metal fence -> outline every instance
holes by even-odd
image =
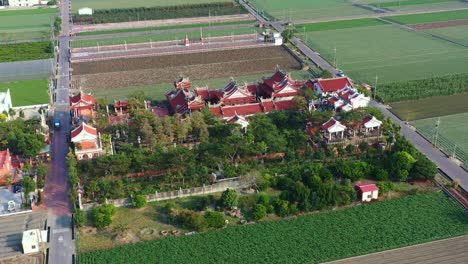
[[[459,147],[457,147],[457,143],[451,140],[443,135],[439,133],[436,135],[433,129],[420,129],[420,128],[416,130],[422,135],[436,147],[446,154],[448,156],[455,158],[459,160],[463,163],[463,167],[468,170],[468,153]]]
[[[53,59],[45,59],[43,60],[39,60],[25,61],[4,63],[0,63],[0,82],[7,82],[11,81],[24,80],[45,79],[49,78],[53,72]]]

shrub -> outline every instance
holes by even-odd
[[[140,195],[136,195],[136,196],[132,198],[132,206],[136,208],[141,208],[147,205],[147,201],[145,197],[146,196]]]
[[[177,212],[174,212],[172,216],[173,220],[179,225],[186,229],[192,230],[201,231],[205,230],[208,226],[208,223],[205,217],[199,213],[190,210],[186,210],[184,209]]]
[[[77,227],[81,227],[85,225],[86,221],[86,216],[85,212],[84,212],[78,208],[75,208],[74,211],[74,218],[75,224]]]
[[[223,213],[221,212],[207,211],[206,213],[205,211],[204,218],[206,219],[208,226],[208,227],[219,228],[223,227],[225,224],[225,218]]]
[[[105,205],[93,207],[91,211],[91,216],[94,226],[100,228],[108,226],[112,223],[112,216],[116,213],[116,209],[114,205],[112,204],[103,204]]]
[[[231,208],[237,206],[238,202],[238,195],[235,189],[228,189],[222,193],[221,200],[221,205],[226,208]]]
[[[256,204],[258,205],[255,205],[252,212],[252,217],[253,215],[254,220],[258,221],[266,217],[267,213],[267,209],[264,205],[260,204]]]

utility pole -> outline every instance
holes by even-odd
[[[456,158],[456,150],[457,146],[455,143],[454,148],[452,158]]]
[[[437,147],[437,144],[439,132],[440,120],[440,116],[436,122],[434,141],[434,146]]]

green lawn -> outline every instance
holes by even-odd
[[[47,49],[50,44],[49,40],[42,42],[31,42],[12,44],[6,44],[0,45],[0,62],[9,62],[20,61],[33,60],[53,58],[53,54],[47,52]]]
[[[208,24],[210,23],[194,24],[183,25],[167,26],[154,27],[136,28],[122,29],[114,30],[110,30],[96,31],[77,33],[78,36],[94,35],[111,34],[117,33],[136,32],[141,32],[157,30],[181,29],[184,28],[198,28],[202,27],[205,28],[211,26],[237,25],[246,24],[250,24],[254,25],[256,21],[232,21],[230,22],[224,22],[214,23]]]
[[[84,7],[88,7],[94,9],[101,9],[124,8],[152,7],[161,6],[170,6],[183,5],[198,4],[209,3],[228,2],[232,2],[229,0],[173,0],[169,1],[165,0],[135,0],[131,1],[123,0],[74,0],[72,8],[73,8],[73,12],[77,12],[77,10]]]
[[[402,197],[336,211],[313,214],[282,220],[264,222],[259,224],[242,226],[234,226],[210,232],[188,236],[173,237],[117,247],[109,250],[94,251],[78,255],[78,264],[124,263],[128,264],[137,263],[316,263],[380,251],[461,235],[468,233],[468,215],[454,202],[439,192]]]
[[[338,21],[324,22],[304,24],[300,24],[296,26],[298,33],[302,33],[305,27],[305,32],[321,31],[330,30],[340,29],[353,28],[370,26],[381,25],[387,23],[383,21],[375,19],[365,18],[364,19],[344,20]]]
[[[50,38],[51,27],[57,14],[57,9],[35,9],[33,10],[3,11],[0,11],[0,41],[24,40],[40,38]]]
[[[334,48],[336,48],[336,58],[337,66],[354,79],[359,82],[375,83],[375,79],[377,75],[379,84],[395,81],[422,79],[432,76],[468,72],[468,49],[459,46],[424,34],[408,31],[394,25],[380,25],[357,28],[321,31],[307,33],[307,43],[329,61],[333,63],[335,57]]]
[[[154,41],[159,41],[182,40],[187,36],[190,38],[200,38],[200,31],[194,32],[180,33],[162,34],[152,34],[148,35],[127,37],[117,38],[108,38],[89,40],[77,40],[72,42],[72,48],[88,47],[97,46],[98,43],[100,46],[109,45],[122,45],[126,41],[127,44],[147,42]],[[203,31],[203,37],[229,36],[232,34],[236,35],[247,34],[251,34],[254,32],[260,32],[262,29],[251,27],[247,28],[231,29],[213,30],[207,29]]]
[[[311,19],[331,17],[349,16],[354,15],[369,14],[373,12],[353,6],[349,1],[341,0],[293,0],[289,1],[279,0],[249,0],[260,12],[264,12],[268,15],[280,20],[289,20],[290,17],[292,20],[303,19]]]
[[[48,87],[48,80],[25,80],[23,81],[19,81],[3,83],[0,83],[0,92],[6,92],[9,88],[11,95],[12,99],[12,103],[14,107],[40,104],[46,104],[49,102]]]
[[[444,149],[447,153],[452,154],[455,149],[456,154],[461,156],[461,158],[465,160],[465,166],[468,166],[468,113],[458,114],[438,117],[413,121],[414,124],[419,131],[432,141],[435,141],[435,128],[437,120],[440,118],[439,131],[437,142],[437,147]]]
[[[130,94],[136,91],[143,91],[145,95],[153,100],[157,100],[159,101],[166,100],[165,94],[174,88],[172,83],[163,83],[165,84],[160,84],[140,86],[122,87],[123,88],[94,89],[91,91],[96,97],[105,99],[110,102],[113,102],[113,100],[124,99]],[[207,85],[210,89],[216,89],[223,88],[229,81],[229,77],[225,77],[221,78],[218,78],[206,80],[191,80],[194,86],[203,87]],[[262,74],[249,75],[235,76],[235,78],[239,84],[246,82],[251,83],[249,82],[261,81],[262,77],[271,75],[271,72],[267,72]],[[294,71],[290,72],[292,77],[299,80],[305,80],[311,77],[307,71]]]
[[[391,103],[392,111],[400,117],[400,119],[411,121],[415,120],[455,114],[468,112],[468,95],[466,92],[465,94],[461,94],[446,96],[439,96],[416,100],[414,101],[406,101],[394,103]]]
[[[468,19],[468,10],[459,10],[455,11],[441,12],[421,14],[409,15],[405,15],[386,17],[385,19],[391,20],[403,24],[416,24],[434,22],[454,20],[464,19]]]
[[[455,26],[449,27],[437,28],[426,30],[425,31],[430,33],[455,42],[465,46],[468,46],[468,25],[463,25],[465,26]]]

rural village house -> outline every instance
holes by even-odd
[[[355,187],[357,191],[358,195],[358,198],[363,202],[370,202],[370,201],[378,199],[378,194],[379,188],[373,183],[363,183],[361,184],[357,184]]]

